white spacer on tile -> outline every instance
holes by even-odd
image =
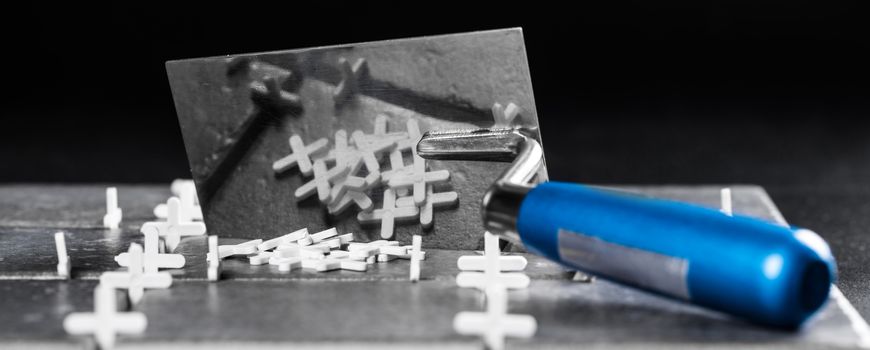
[[[183,190],[188,187],[191,187],[195,189],[195,182],[191,179],[175,179],[170,185],[170,189],[171,193],[175,196],[180,196]],[[195,204],[200,205],[197,198]]]
[[[721,207],[720,211],[729,216],[733,216],[732,205],[732,193],[731,188],[722,188],[720,191],[720,195]]]
[[[308,235],[306,235],[306,236],[298,240],[297,243],[300,246],[307,246],[312,244],[313,242],[310,236]]]
[[[319,272],[324,272],[329,271],[336,270],[341,268],[341,260],[333,259],[321,259],[315,260],[307,259],[303,259],[301,263],[301,267],[305,269],[313,269]]]
[[[470,255],[471,256],[461,256],[457,261],[458,268],[463,271],[485,271],[487,261],[487,257]],[[527,260],[522,256],[499,256],[499,263],[500,271],[505,272],[510,272],[523,271],[527,265]]]
[[[454,191],[447,192],[433,193],[433,185],[427,185],[426,195],[424,201],[420,207],[420,223],[425,228],[429,228],[433,226],[433,217],[435,208],[445,207],[455,205],[458,201],[458,193]],[[416,205],[412,197],[405,197],[397,199],[397,206],[400,207],[412,206]]]
[[[410,260],[412,257],[411,253],[410,255],[410,249],[412,248],[409,248],[409,254],[402,255],[398,255],[395,257],[406,260]],[[426,253],[425,251],[421,251],[419,255],[421,261],[424,261],[425,259]]]
[[[397,259],[396,255],[381,254],[376,255],[377,259],[376,261],[380,263],[384,262],[388,262]]]
[[[165,289],[172,285],[172,277],[169,273],[163,272],[147,272],[144,267],[144,255],[141,246],[135,243],[131,243],[128,253],[129,264],[126,272],[105,272],[100,275],[100,284],[114,287],[127,289],[131,303],[135,304],[140,301],[144,293],[144,289]]]
[[[494,103],[492,107],[492,112],[494,123],[494,127],[508,127],[513,125],[514,121],[518,115],[522,112],[521,108],[515,104],[511,102],[505,107],[498,103]]]
[[[486,264],[484,272],[460,272],[456,278],[457,286],[465,288],[476,288],[484,290],[489,286],[495,284],[500,284],[510,289],[518,289],[527,288],[530,283],[530,279],[527,275],[518,272],[506,273],[501,273],[500,262],[500,253],[498,245],[498,237],[486,231],[485,236],[485,252]]]
[[[319,243],[308,246],[302,247],[301,249],[317,250],[318,251],[325,254],[329,252],[332,249],[329,245],[324,242],[319,242]]]
[[[300,257],[306,260],[321,260],[325,259],[325,251],[317,249],[313,249],[310,247],[303,247],[299,249],[299,257]]]
[[[328,258],[337,259],[348,259],[350,256],[350,252],[341,250],[333,250],[329,252]]]
[[[283,258],[294,257],[299,257],[301,254],[301,249],[302,247],[297,244],[289,244],[281,245],[275,248],[273,257]]]
[[[507,314],[508,304],[507,293],[505,287],[499,284],[494,284],[486,287],[486,298],[487,308],[486,312],[460,312],[454,317],[453,326],[456,332],[463,335],[476,335],[482,337],[487,349],[500,350],[505,348],[505,337],[520,338],[531,338],[537,330],[537,323],[535,318],[530,315]]]
[[[272,239],[265,241],[257,246],[259,251],[265,251],[273,249],[281,245],[286,244],[293,243],[307,236],[308,236],[308,228],[303,228],[285,235]]]
[[[314,243],[319,243],[329,238],[337,236],[337,231],[334,227],[319,232],[314,234],[309,235]]]
[[[295,166],[297,166],[302,174],[308,176],[312,175],[312,165],[311,156],[319,152],[327,146],[328,142],[327,138],[321,138],[306,146],[299,135],[293,135],[289,138],[289,142],[292,153],[274,162],[272,167],[275,172],[283,172]]]
[[[379,254],[391,255],[396,256],[400,256],[408,254],[408,248],[404,246],[400,246],[396,245],[398,246],[380,246],[379,249]]]
[[[409,253],[411,257],[409,272],[409,277],[410,281],[415,282],[419,281],[420,277],[421,264],[422,256],[423,255],[421,250],[422,246],[422,237],[419,235],[414,235],[412,238],[412,247],[413,247]]]
[[[341,57],[338,62],[340,73],[341,71],[342,78],[341,82],[337,85],[333,91],[333,98],[336,104],[341,104],[348,101],[357,94],[359,93],[359,80],[367,73],[367,64],[364,58],[358,58],[353,65],[346,58]]]
[[[363,224],[376,222],[380,221],[381,225],[381,237],[386,239],[392,237],[394,233],[394,229],[395,221],[402,220],[416,219],[419,215],[419,211],[417,207],[395,207],[396,198],[393,189],[385,189],[383,195],[383,207],[380,209],[376,209],[371,212],[364,212],[358,213],[357,218],[359,222]]]
[[[381,240],[372,241],[367,243],[350,243],[347,250],[351,251],[362,250],[371,247],[396,246],[400,246],[398,241],[393,241],[381,239]]]
[[[356,261],[347,259],[343,259],[339,261],[339,268],[345,270],[364,272],[367,271],[368,264],[363,261]]]
[[[450,175],[448,170],[427,171],[426,166],[426,160],[420,157],[415,154],[413,167],[411,171],[401,171],[390,176],[387,183],[392,190],[411,187],[413,192],[413,199],[415,204],[419,206],[424,203],[426,195],[426,189],[427,185],[449,181]]]
[[[185,222],[181,221],[180,208],[180,200],[176,197],[172,197],[167,201],[168,213],[167,221],[163,222],[153,221],[144,223],[140,228],[140,232],[155,231],[160,236],[164,238],[166,246],[170,251],[174,251],[179,243],[182,236],[193,236],[204,235],[206,232],[206,227],[204,223],[191,221]]]
[[[521,256],[502,256],[498,247],[499,240],[498,236],[486,233],[484,242],[485,246],[485,253],[489,245],[493,245],[497,248],[493,249],[499,254],[498,261],[499,271],[503,272],[520,271],[524,270],[527,265],[527,261],[525,257]],[[485,271],[489,260],[487,256],[471,255],[467,256],[461,256],[457,261],[458,268],[463,271]]]
[[[109,349],[113,348],[117,334],[140,334],[144,332],[147,326],[147,318],[142,312],[117,312],[115,292],[113,287],[100,284],[96,288],[94,294],[94,313],[72,312],[64,318],[63,326],[67,333],[76,335],[93,334],[100,349]]]
[[[118,196],[116,187],[108,187],[106,190],[106,213],[103,218],[103,226],[106,228],[115,229],[119,228],[119,225],[122,220],[122,209],[118,207]]]
[[[203,221],[203,215],[198,202],[195,185],[191,181],[176,185],[174,181],[172,185],[177,187],[177,194],[174,195],[180,198],[179,219],[183,222],[196,220]],[[168,207],[165,203],[157,205],[154,209],[154,216],[161,219],[166,219],[168,216]]]
[[[218,236],[213,235],[208,237],[208,253],[207,258],[208,264],[207,277],[209,281],[219,281],[222,270],[221,267],[221,262],[218,245]]]
[[[347,244],[348,244],[353,241],[354,241],[353,233],[346,233],[348,234],[339,235],[338,238],[340,241],[342,245]]]
[[[339,249],[341,246],[341,240],[338,238],[331,238],[333,239],[329,239],[322,242],[320,243],[325,245],[331,249]]]
[[[347,248],[350,253],[349,258],[353,260],[364,260],[372,258],[381,253],[381,248],[392,246],[398,246],[400,242],[394,241],[379,240],[366,243],[350,243]]]
[[[161,268],[183,268],[186,262],[184,255],[179,254],[167,254],[159,252],[159,238],[154,230],[146,230],[144,233],[144,253],[142,259],[143,268],[145,273],[156,273]],[[121,253],[113,259],[121,266],[130,268],[131,264],[131,258],[129,253]]]
[[[260,252],[256,255],[254,255],[249,257],[249,261],[250,265],[263,265],[268,263],[270,258],[275,254],[271,252]]]
[[[274,254],[269,260],[269,264],[278,266],[279,271],[285,272],[301,268],[302,264],[302,259],[297,257],[280,257]]]
[[[64,232],[55,232],[54,237],[58,259],[57,270],[59,276],[65,279],[69,279],[71,275],[71,266],[66,246]]]
[[[218,246],[219,258],[221,259],[235,255],[246,255],[256,254],[258,250],[257,246],[262,243],[262,239],[257,239],[234,245],[224,245]]]

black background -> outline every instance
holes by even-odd
[[[165,60],[336,44],[519,26],[523,26],[551,178],[590,183],[671,184],[750,183],[765,186],[791,222],[817,229],[833,246],[841,271],[840,287],[866,317],[870,316],[870,302],[865,283],[870,279],[870,234],[870,101],[868,12],[854,3],[759,2],[727,3],[692,2],[586,3],[558,6],[536,2],[511,4],[507,2],[469,7],[471,3],[420,2],[374,5],[361,2],[318,5],[286,1],[279,5],[251,2],[189,4],[31,5],[22,9],[6,8],[2,21],[4,97],[0,138],[0,182],[163,182],[190,176],[164,68]]]
[[[15,20],[7,23],[5,79],[14,90],[5,104],[0,181],[51,182],[165,182],[189,174],[164,68],[166,60],[519,26],[524,27],[539,112],[552,176],[556,179],[601,183],[755,183],[767,186],[790,185],[861,185],[870,183],[870,132],[868,92],[868,32],[863,9],[845,4],[827,5],[784,2],[759,4],[581,4],[576,6],[494,5],[471,8],[447,3],[388,5],[343,4],[274,6],[257,3],[218,5],[138,4],[58,7],[40,4],[6,14]]]

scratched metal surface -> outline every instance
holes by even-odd
[[[478,339],[458,336],[451,329],[452,316],[460,310],[482,310],[483,301],[478,291],[457,288],[451,276],[456,275],[455,256],[472,252],[429,249],[422,270],[423,280],[415,285],[406,281],[407,260],[376,265],[369,273],[338,271],[318,274],[307,272],[278,273],[268,266],[250,266],[240,259],[225,260],[225,280],[210,284],[201,278],[205,263],[200,257],[181,270],[169,270],[178,276],[169,290],[149,290],[135,310],[146,313],[150,324],[144,335],[120,338],[119,348],[163,348],[167,347],[238,348],[314,347],[319,348],[415,348],[420,347],[481,348]],[[833,299],[803,331],[787,332],[761,328],[724,315],[599,280],[592,283],[572,282],[560,268],[531,256],[529,273],[533,280],[529,290],[509,292],[511,312],[535,315],[540,326],[534,340],[508,341],[510,348],[638,347],[643,348],[718,348],[738,345],[765,349],[851,347],[859,340],[848,318]],[[59,227],[56,222],[49,228],[0,226],[0,277],[0,348],[78,348],[88,340],[66,335],[61,328],[63,316],[74,311],[89,311],[92,307],[93,278],[102,270],[116,269],[105,256],[119,251],[128,241],[142,239],[131,232],[115,236],[108,230]],[[70,207],[55,209],[66,212],[64,223],[79,224],[68,219],[78,213],[98,213],[103,204],[95,198],[103,195],[97,186],[71,186],[66,190],[58,189],[41,200],[55,201],[75,193],[62,201]],[[778,212],[762,188],[750,186],[733,187],[735,211],[776,221]],[[679,199],[713,207],[718,205],[718,187],[619,187],[663,198]],[[58,229],[68,230],[75,279],[69,281],[47,280],[54,272],[51,233]],[[204,241],[196,236],[180,245],[189,258],[202,256]],[[20,198],[37,198],[38,187],[0,188],[1,193],[19,192]],[[153,191],[154,203],[141,204],[143,208],[160,202],[159,197],[166,195],[164,186],[141,187],[141,191]],[[57,220],[49,217],[36,220],[41,223]],[[0,212],[5,220],[11,220],[7,212]],[[227,239],[224,243],[238,242],[242,239]],[[93,222],[93,218],[83,217],[82,222]],[[39,200],[30,203],[39,208]]]
[[[253,233],[271,235],[292,227],[306,226],[313,230],[335,227],[370,239],[379,235],[380,225],[359,225],[355,207],[338,216],[328,215],[324,206],[312,197],[298,202],[293,196],[294,190],[311,179],[294,169],[278,175],[270,168],[273,162],[289,154],[288,137],[298,133],[306,144],[327,137],[332,148],[335,130],[373,132],[373,121],[378,114],[389,116],[389,131],[405,131],[406,120],[417,120],[422,131],[441,129],[463,129],[493,126],[491,107],[496,101],[504,105],[512,101],[524,109],[517,122],[530,127],[538,127],[538,122],[522,34],[519,29],[494,31],[241,55],[232,55],[233,59],[246,58],[256,62],[248,75],[238,73],[236,62],[220,56],[167,62],[167,71],[193,176],[203,203],[206,222],[214,232],[222,237],[248,237]],[[447,249],[480,249],[483,245],[480,237],[479,200],[487,188],[507,167],[506,163],[428,161],[430,170],[448,169],[452,175],[449,183],[435,186],[435,192],[456,191],[459,195],[458,206],[435,210],[433,229],[425,230],[416,222],[396,224],[396,239],[407,244],[413,234],[424,234],[424,247]],[[263,104],[253,102],[248,84],[275,71],[293,72],[285,90],[298,94],[302,103],[298,110],[266,113]],[[342,79],[336,62],[341,57],[354,61],[365,57],[369,73],[360,79],[360,93],[349,103],[336,104],[331,94]],[[368,191],[377,209],[382,203],[381,189]],[[391,169],[385,156],[381,170]],[[405,164],[411,164],[410,154],[406,154]],[[546,179],[545,166],[540,175]]]

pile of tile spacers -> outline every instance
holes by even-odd
[[[294,195],[297,200],[302,200],[316,194],[320,202],[326,205],[330,214],[337,215],[355,205],[360,211],[356,217],[361,224],[381,224],[381,238],[388,239],[393,237],[395,223],[418,221],[425,229],[433,226],[433,212],[435,208],[456,205],[459,195],[455,192],[434,192],[433,185],[448,182],[451,174],[446,170],[428,171],[426,160],[416,154],[416,145],[422,135],[416,119],[407,120],[406,131],[388,131],[388,116],[379,114],[375,120],[374,133],[366,134],[359,130],[353,131],[349,136],[346,130],[336,130],[333,141],[335,147],[327,151],[328,140],[322,137],[305,146],[300,135],[292,135],[288,142],[293,153],[274,162],[271,168],[276,172],[283,172],[296,167],[303,176],[312,176],[310,180],[296,189]],[[376,209],[367,192],[384,186],[382,207]],[[391,170],[382,171],[379,158],[388,154]],[[405,154],[411,154],[412,164],[405,164]],[[331,168],[326,165],[333,164]]]
[[[324,272],[336,270],[347,270],[365,272],[370,264],[387,262],[397,259],[410,259],[409,280],[416,282],[420,277],[420,261],[425,259],[425,254],[422,250],[422,237],[418,235],[413,236],[411,245],[402,245],[397,241],[379,240],[366,243],[353,243],[353,233],[339,234],[334,227],[314,234],[309,234],[307,227],[269,240],[257,239],[234,245],[219,245],[217,236],[209,236],[208,269],[208,277],[210,281],[218,281],[221,275],[221,260],[233,256],[244,256],[251,265],[276,265],[280,271],[286,272],[301,268]]]

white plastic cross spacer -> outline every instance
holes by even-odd
[[[135,243],[131,243],[127,255],[129,262],[126,272],[104,272],[100,277],[100,283],[104,285],[128,289],[130,301],[134,304],[138,303],[144,294],[144,289],[164,289],[169,287],[172,283],[172,277],[169,273],[163,272],[147,272],[143,266],[144,258],[142,247]]]
[[[312,165],[311,156],[322,150],[327,146],[328,142],[327,138],[321,138],[306,146],[299,135],[293,135],[289,138],[289,142],[292,152],[291,154],[274,162],[272,167],[275,172],[283,172],[295,166],[297,166],[302,174],[308,176],[312,175]]]
[[[387,171],[382,174],[382,178],[385,182],[393,175],[403,171],[412,171],[412,168],[403,170],[405,168],[403,151],[411,151],[412,157],[417,155],[416,150],[416,146],[422,135],[419,128],[418,122],[414,119],[407,120],[407,136],[401,139],[396,141],[396,146],[390,153],[389,161],[390,161],[391,170]],[[407,195],[408,189],[406,188],[400,188],[396,190],[399,196],[403,196]]]
[[[195,182],[191,179],[175,179],[170,185],[170,189],[171,193],[175,196],[180,196],[184,189],[190,187],[195,189]],[[198,205],[199,203],[197,198],[196,204]]]
[[[258,246],[264,241],[261,239],[257,239],[234,245],[222,245],[218,247],[219,258],[222,259],[230,256],[237,255],[247,255],[256,254],[258,251]],[[207,259],[211,259],[210,255]]]
[[[422,137],[422,134],[420,130],[419,125],[416,119],[409,119],[406,124],[407,130],[407,137],[403,139],[396,142],[396,147],[394,151],[407,151],[409,150],[416,154],[416,148],[417,144]]]
[[[732,203],[732,193],[731,188],[722,188],[720,191],[720,195],[721,207],[720,211],[729,216],[733,216]]]
[[[535,318],[530,315],[507,314],[508,300],[505,286],[498,284],[494,284],[486,287],[486,302],[487,308],[486,312],[460,312],[454,317],[453,326],[456,332],[463,335],[476,335],[482,337],[487,349],[500,350],[505,348],[505,337],[520,338],[531,338],[537,330],[537,323]]]
[[[116,187],[110,187],[106,189],[106,213],[103,218],[103,226],[112,229],[117,229],[122,219],[122,209],[118,205],[118,196]]]
[[[461,256],[457,261],[457,267],[463,271],[485,271],[487,263],[487,256],[470,255],[466,256]],[[525,257],[516,255],[518,256],[499,256],[499,263],[500,271],[505,272],[512,272],[523,271],[527,265],[527,261]]]
[[[454,191],[435,193],[434,194],[432,185],[427,185],[425,200],[420,207],[420,223],[425,228],[429,228],[433,226],[433,217],[435,208],[451,206],[457,203],[458,199],[458,193]],[[405,197],[397,199],[397,206],[402,207],[415,205],[413,197]]]
[[[420,275],[422,255],[423,255],[421,250],[422,244],[422,237],[419,235],[414,235],[412,238],[412,248],[409,254],[411,258],[410,262],[409,273],[409,278],[412,282],[416,282],[420,280]]]
[[[271,252],[262,251],[254,255],[249,257],[249,263],[252,265],[263,265],[268,263],[271,257],[272,258],[274,254],[275,253]]]
[[[374,126],[373,130],[373,134],[365,136],[368,140],[381,140],[395,142],[399,142],[408,138],[408,133],[404,132],[388,132],[388,116],[384,114],[378,114],[375,118]]]
[[[487,255],[469,255],[467,256],[461,256],[457,261],[457,267],[463,271],[485,271],[488,264]],[[499,251],[498,263],[500,272],[508,272],[523,271],[527,265],[527,261],[525,257],[521,256],[501,256]],[[484,243],[486,253],[488,245],[495,245],[497,251],[499,239],[497,236],[486,233]]]
[[[349,169],[343,166],[336,166],[328,170],[324,159],[319,159],[314,162],[313,167],[314,178],[308,182],[298,187],[294,193],[295,199],[300,200],[304,199],[315,193],[318,193],[318,198],[321,203],[328,204],[331,192],[330,182],[346,175]]]
[[[516,289],[527,288],[530,283],[530,279],[527,275],[518,272],[506,273],[501,273],[500,260],[500,254],[498,242],[498,237],[486,231],[485,236],[485,261],[486,265],[483,272],[471,272],[465,271],[458,274],[456,278],[457,285],[464,288],[475,288],[484,290],[489,286],[495,284],[503,285],[507,288],[512,289]]]
[[[64,318],[63,326],[67,333],[76,335],[93,334],[100,349],[110,349],[114,346],[117,334],[139,334],[145,331],[147,324],[147,317],[142,312],[117,312],[117,302],[114,287],[101,284],[96,287],[94,294],[94,313],[72,312]]]
[[[311,238],[313,243],[319,243],[325,240],[338,235],[337,231],[334,227],[319,232],[314,234],[309,235]]]
[[[308,236],[308,228],[303,228],[298,230],[282,236],[262,242],[256,247],[260,251],[265,251],[273,249],[281,245],[293,243]]]
[[[377,156],[382,153],[389,152],[395,147],[396,143],[390,139],[374,139],[368,138],[361,130],[357,130],[352,133],[352,138],[359,152],[368,173],[366,180],[367,185],[372,186],[379,182],[381,178],[380,163]]]
[[[301,268],[302,259],[298,257],[281,257],[276,254],[272,256],[269,260],[269,264],[278,266],[279,271],[285,272],[300,268]]]
[[[191,181],[185,181],[177,184],[173,181],[173,192],[175,196],[179,197],[180,202],[179,211],[179,217],[180,221],[184,222],[196,220],[203,221],[203,216],[201,208],[198,202],[196,190],[194,183]],[[167,204],[163,203],[158,205],[154,209],[154,216],[160,219],[168,219],[168,208]]]
[[[358,213],[357,218],[360,223],[372,223],[380,221],[381,225],[381,237],[385,239],[391,238],[394,233],[395,220],[403,220],[416,219],[419,214],[418,208],[414,206],[408,207],[395,207],[396,197],[393,189],[385,189],[383,195],[383,207],[380,209],[376,209],[371,212],[362,212]]]
[[[508,127],[512,125],[517,116],[521,113],[522,109],[518,106],[512,102],[505,107],[498,103],[494,103],[492,107],[492,113],[494,121],[494,127]]]
[[[209,281],[217,281],[220,279],[221,271],[221,262],[218,245],[218,236],[213,235],[208,237],[208,253],[207,258],[208,264],[207,277]]]
[[[55,232],[54,237],[58,259],[57,270],[59,276],[65,279],[69,279],[71,274],[71,267],[67,250],[65,241],[65,237],[63,232]]]
[[[335,258],[339,261],[340,269],[345,270],[363,272],[367,271],[367,263],[363,261],[358,261],[347,259],[341,259]]]
[[[336,259],[328,259],[324,258],[320,259],[303,259],[301,262],[301,267],[305,269],[313,269],[319,272],[325,272],[340,269],[342,260]]]
[[[157,234],[154,230],[146,230],[144,233],[144,253],[142,257],[142,263],[145,273],[156,273],[161,268],[183,268],[186,262],[184,255],[179,254],[165,254],[159,252],[159,238]],[[120,266],[129,268],[135,260],[131,257],[129,252],[122,253],[115,257],[115,260]]]
[[[364,191],[369,187],[363,178],[352,176],[348,176],[343,180],[338,181],[332,191],[333,202],[328,205],[328,212],[332,215],[338,215],[354,204],[363,212],[368,212],[372,211],[374,207],[373,202]]]
[[[444,182],[449,180],[450,174],[448,170],[427,171],[426,166],[426,160],[416,154],[413,156],[414,162],[412,168],[397,172],[391,175],[387,183],[392,190],[411,187],[413,192],[413,199],[415,204],[419,206],[424,203],[426,196],[426,189],[427,185]]]
[[[399,242],[397,241],[378,240],[366,243],[350,243],[346,249],[350,252],[349,257],[352,260],[362,261],[380,254],[382,249],[388,247],[398,247]],[[403,250],[407,252],[407,249]]]
[[[181,236],[193,236],[204,235],[206,232],[206,227],[204,223],[191,221],[185,222],[181,220],[180,207],[180,200],[176,197],[172,197],[167,201],[168,215],[166,222],[153,221],[144,223],[140,228],[140,232],[144,233],[149,230],[154,231],[165,240],[166,246],[170,251],[174,251],[180,242]]]
[[[340,129],[335,132],[334,142],[335,144],[334,149],[329,152],[324,159],[327,161],[334,161],[337,168],[338,167],[344,167],[348,168],[348,173],[352,175],[356,173],[362,166],[362,157],[358,150],[348,145],[348,136],[346,130]]]

